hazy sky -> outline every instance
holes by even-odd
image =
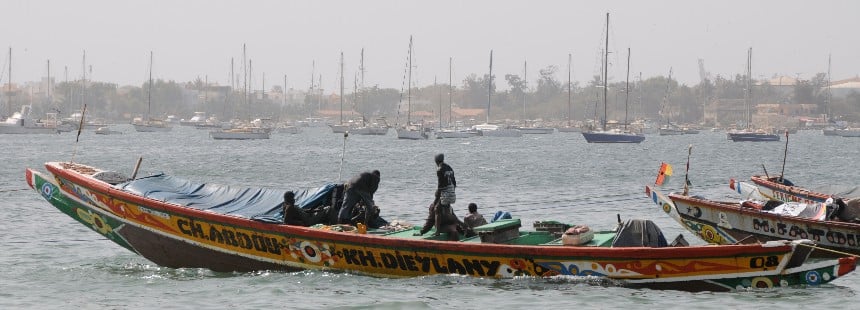
[[[351,89],[353,77],[358,68],[361,48],[365,48],[366,84],[400,89],[403,79],[409,36],[414,36],[414,79],[418,85],[432,84],[435,77],[447,84],[449,57],[453,57],[454,83],[459,86],[467,73],[487,73],[490,49],[494,50],[494,72],[502,89],[506,73],[522,74],[524,61],[528,61],[528,79],[533,87],[540,68],[557,64],[559,81],[567,80],[567,53],[573,53],[573,79],[583,84],[598,73],[606,12],[610,13],[610,78],[623,81],[627,47],[632,49],[631,72],[648,77],[667,74],[671,66],[678,81],[691,85],[699,82],[698,58],[704,59],[706,70],[715,75],[731,76],[744,72],[747,49],[753,47],[753,75],[760,78],[778,75],[799,76],[806,79],[819,72],[827,72],[827,55],[832,55],[833,80],[855,77],[860,71],[860,1],[570,1],[444,1],[252,1],[77,0],[73,1],[3,0],[0,4],[0,44],[13,48],[13,82],[33,81],[47,74],[46,60],[51,60],[51,75],[61,82],[67,65],[70,79],[80,78],[84,49],[95,80],[116,82],[122,85],[140,85],[148,77],[149,51],[155,52],[154,77],[185,82],[208,75],[210,81],[229,85],[230,58],[236,58],[236,74],[241,73],[242,45],[247,44],[249,58],[253,60],[254,89],[259,89],[265,72],[267,90],[274,84],[282,84],[286,74],[289,87],[304,89],[310,86],[311,62],[316,61],[316,72],[323,74],[323,86],[327,91],[337,89],[339,53],[344,52],[347,89]],[[2,84],[8,80],[8,47],[1,52]]]

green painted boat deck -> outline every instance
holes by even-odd
[[[550,232],[546,231],[521,231],[518,237],[506,241],[500,244],[521,245],[536,245],[563,246],[561,238],[558,238]],[[382,233],[380,234],[387,237],[444,241],[448,240],[447,233],[442,233],[434,237],[435,229],[433,229],[423,235],[415,236],[414,234],[420,231],[420,227],[414,227],[411,229]],[[592,240],[580,246],[589,247],[609,247],[614,239],[616,233],[612,231],[601,231],[595,233]],[[476,233],[497,231],[501,229],[506,229],[520,225],[519,219],[513,220],[503,220],[473,228]],[[467,238],[461,234],[458,242],[470,242],[481,243],[481,238],[477,236]]]

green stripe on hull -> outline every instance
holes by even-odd
[[[62,212],[96,232],[106,237],[110,240],[131,251],[137,253],[116,231],[124,224],[102,212],[94,209],[71,198],[61,191],[59,187],[54,183],[45,178],[40,174],[34,171],[33,176],[35,188],[48,202]]]

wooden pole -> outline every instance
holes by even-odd
[[[689,182],[688,173],[690,165],[690,160],[692,145],[688,145],[688,154],[685,172],[685,179],[684,186],[683,195],[687,195],[688,194],[689,186]]]

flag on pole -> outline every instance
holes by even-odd
[[[668,181],[671,176],[673,172],[672,167],[670,164],[663,162],[661,165],[657,178],[654,184],[661,187],[663,183]]]

